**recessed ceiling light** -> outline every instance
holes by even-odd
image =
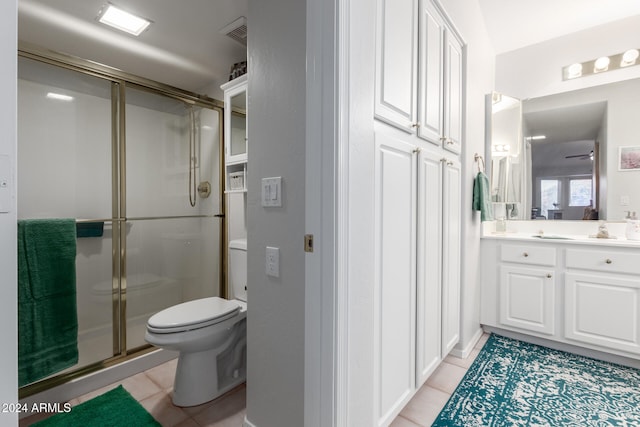
[[[57,93],[49,92],[46,96],[47,98],[59,100],[64,101],[71,101],[75,98],[74,97],[67,95]]]
[[[151,24],[151,21],[132,14],[116,7],[111,4],[108,4],[103,7],[98,16],[98,21],[102,23],[125,32],[138,36]]]
[[[537,136],[532,136],[525,138],[528,140],[541,140],[546,139],[546,136],[544,135],[535,135]]]

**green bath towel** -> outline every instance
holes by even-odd
[[[74,219],[36,219],[18,221],[18,362],[19,385],[23,386],[72,366],[78,362],[77,335],[78,328],[76,304],[76,273],[75,269],[76,247],[76,227]]]
[[[481,211],[481,221],[489,221],[493,220],[493,211],[491,201],[490,187],[488,177],[482,172],[479,171],[474,181],[473,194],[473,199],[472,208],[477,211]]]

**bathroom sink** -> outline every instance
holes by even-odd
[[[555,235],[533,235],[532,237],[540,238],[541,239],[546,239],[565,240],[573,240],[572,238]]]

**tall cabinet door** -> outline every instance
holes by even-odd
[[[408,132],[414,132],[416,119],[417,69],[417,0],[377,0],[378,16],[376,38],[375,117]]]
[[[442,229],[440,225],[442,220],[442,195],[443,163],[440,156],[423,150],[419,153],[418,164],[418,224],[417,271],[417,299],[416,386],[420,387],[435,369],[441,360],[441,312],[442,246]]]
[[[462,44],[451,31],[446,33],[445,56],[445,81],[444,114],[445,118],[444,129],[444,148],[457,154],[461,153],[462,133],[463,85],[463,57]]]
[[[375,136],[375,225],[374,322],[374,408],[377,425],[387,425],[397,414],[410,398],[414,389],[415,377],[415,320],[416,238],[416,175],[417,164],[414,147],[382,132],[377,132]]]
[[[460,319],[460,262],[461,228],[461,172],[460,161],[444,159],[443,202],[443,242],[442,301],[442,357],[446,356],[459,341]]]
[[[431,1],[423,0],[420,6],[420,54],[420,74],[419,78],[420,90],[418,102],[419,120],[418,136],[440,146],[443,133],[444,120],[442,107],[444,94],[443,78],[444,58],[444,46],[445,28],[443,20]]]

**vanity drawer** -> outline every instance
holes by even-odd
[[[566,256],[566,267],[572,269],[580,269],[591,270],[615,273],[620,273],[640,275],[640,251],[611,251],[567,249]]]
[[[531,245],[502,244],[500,250],[501,261],[506,262],[511,262],[531,265],[552,266],[556,266],[556,248],[543,246]]]

